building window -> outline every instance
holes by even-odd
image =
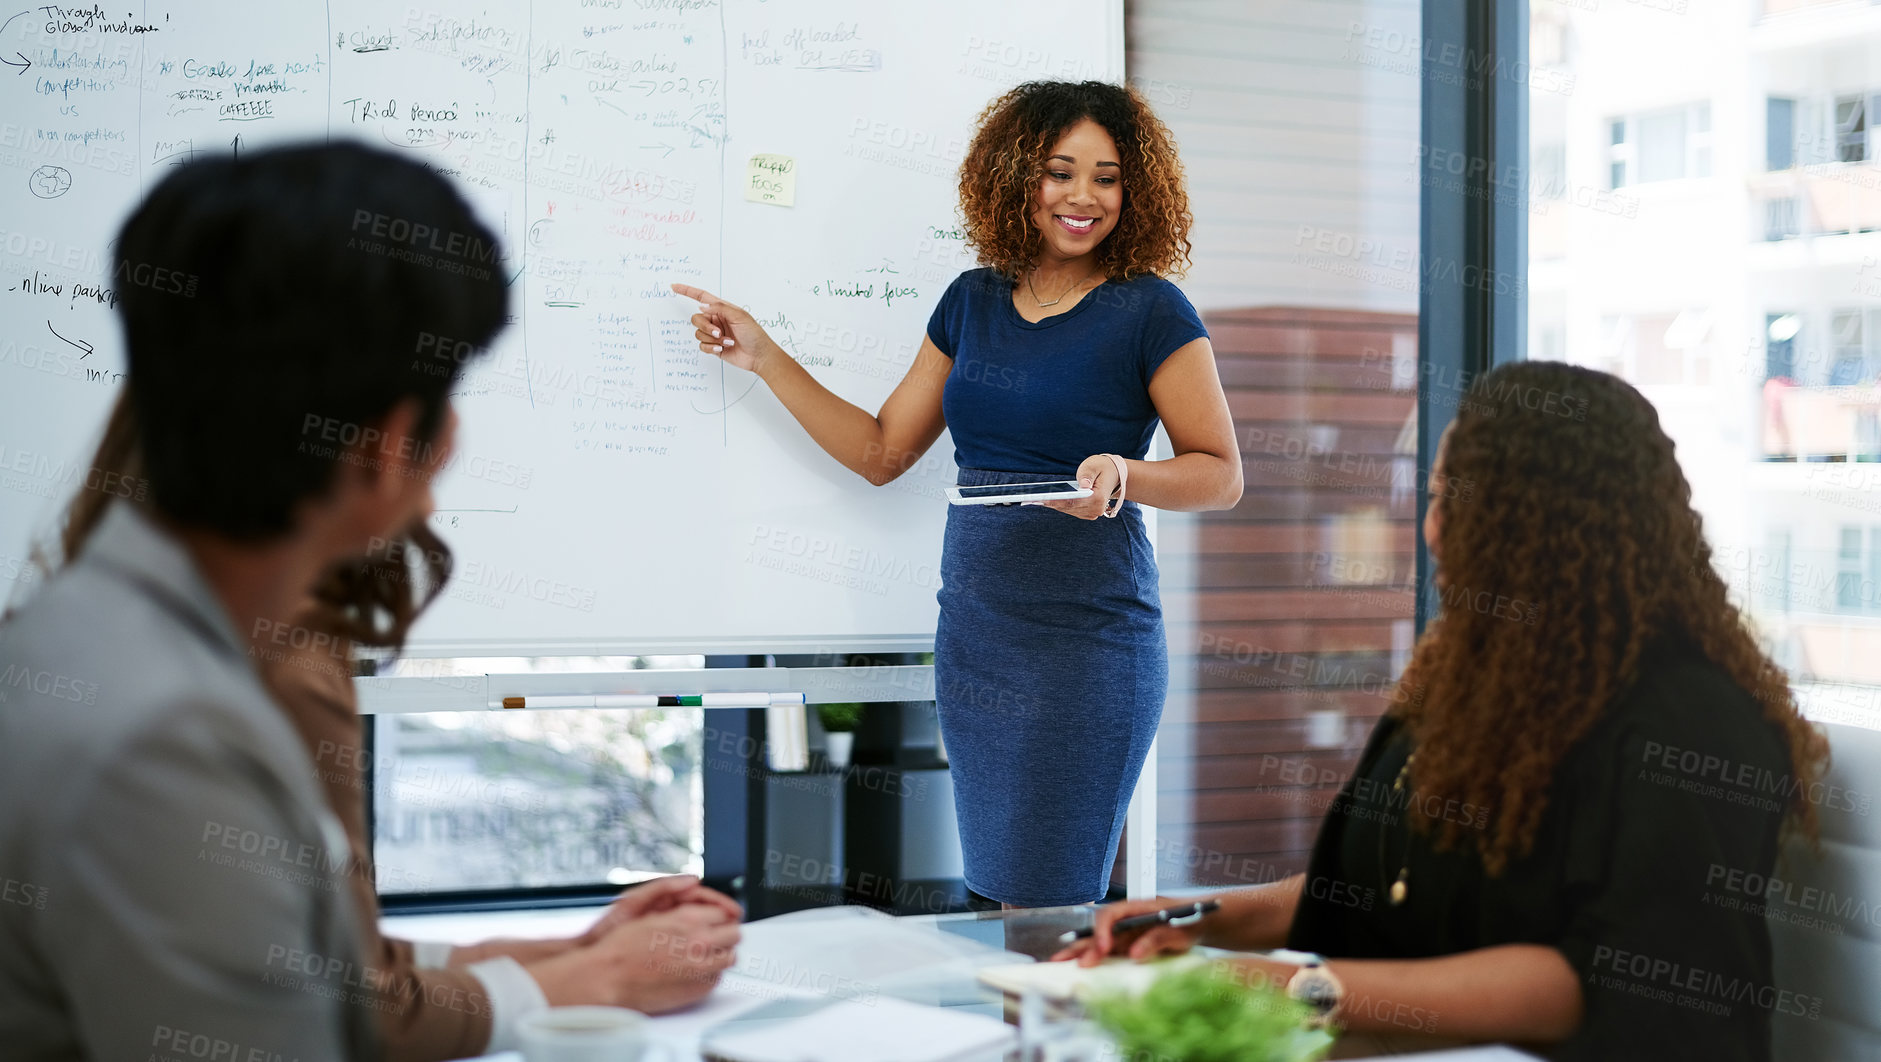
[[[1558,142],[1536,143],[1532,150],[1530,178],[1531,184],[1529,192],[1531,199],[1556,200],[1563,198],[1566,192],[1565,159],[1565,144]]]
[[[1874,611],[1881,608],[1881,598],[1877,598],[1877,588],[1881,588],[1881,527],[1870,527],[1866,577],[1858,594],[1865,610]]]
[[[1554,321],[1539,326],[1529,354],[1531,360],[1564,362],[1568,360],[1566,345],[1566,328],[1564,322]]]
[[[1836,160],[1842,162],[1859,162],[1868,160],[1866,115],[1867,99],[1861,95],[1836,97],[1834,110]]]
[[[1840,531],[1836,584],[1836,604],[1838,611],[1851,612],[1860,611],[1861,603],[1860,587],[1862,570],[1861,559],[1862,533],[1859,527],[1842,527]]]
[[[1796,100],[1771,96],[1767,99],[1766,114],[1766,170],[1776,171],[1789,169],[1795,163],[1795,122]]]
[[[1628,137],[1628,123],[1623,119],[1610,122],[1609,153],[1610,160],[1609,171],[1609,183],[1611,188],[1617,189],[1627,186],[1630,182],[1629,177],[1633,154],[1632,145]]]
[[[1843,613],[1881,612],[1881,526],[1859,527],[1845,526],[1840,529],[1840,541],[1837,558],[1835,611]]]
[[[1609,122],[1609,183],[1615,189],[1650,182],[1709,176],[1711,171],[1710,107],[1708,103],[1697,104],[1614,119]]]
[[[1569,38],[1569,25],[1567,13],[1561,9],[1538,6],[1531,12],[1530,35],[1530,62],[1536,67],[1563,66],[1570,62]]]
[[[1634,358],[1630,377],[1636,384],[1644,386],[1681,384],[1685,382],[1685,348],[1675,344],[1675,324],[1679,318],[1672,315],[1651,315],[1635,319]]]
[[[1873,378],[1865,338],[1868,331],[1865,327],[1865,313],[1859,309],[1835,311],[1832,320],[1832,351],[1828,384],[1832,386],[1850,386],[1863,383]]]
[[[1766,554],[1765,577],[1754,584],[1761,604],[1780,612],[1788,612],[1791,606],[1790,561],[1792,533],[1787,527],[1770,527],[1766,533]]]
[[[1712,313],[1705,309],[1691,309],[1669,314],[1620,315],[1602,318],[1602,343],[1592,366],[1624,377],[1640,386],[1665,386],[1708,383],[1710,366],[1709,338],[1712,327]],[[1552,341],[1559,347],[1561,360],[1567,360],[1565,334]],[[1539,335],[1543,343],[1551,342],[1545,330]],[[1543,358],[1541,354],[1530,353],[1532,358]]]
[[[1798,236],[1801,232],[1801,206],[1799,198],[1794,196],[1779,196],[1765,200],[1765,228],[1764,237],[1766,241],[1777,241]]]
[[[1765,379],[1796,379],[1795,358],[1796,338],[1800,331],[1800,316],[1792,313],[1766,313]]]

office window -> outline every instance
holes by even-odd
[[[581,885],[624,884],[657,875],[700,870],[703,856],[702,792],[703,710],[552,710],[488,714],[459,712],[385,715],[374,717],[373,784],[374,849],[382,895]]]
[[[1766,102],[1766,169],[1772,171],[1789,169],[1795,161],[1795,120],[1796,100],[1777,97],[1769,97]]]
[[[1531,235],[1529,347],[1532,357],[1559,344],[1567,361],[1617,373],[1643,389],[1675,443],[1727,583],[1774,659],[1786,666],[1803,704],[1867,704],[1866,724],[1881,726],[1881,433],[1881,297],[1881,268],[1869,264],[1881,218],[1881,199],[1865,176],[1877,161],[1870,120],[1881,84],[1862,60],[1881,45],[1869,3],[1814,4],[1806,21],[1763,23],[1761,0],[1690,3],[1680,17],[1647,21],[1633,4],[1562,5],[1576,46],[1566,65],[1577,90],[1567,97],[1531,85],[1531,113],[1548,112],[1549,124],[1533,132],[1541,144],[1569,129],[1567,173],[1639,194],[1636,212],[1570,197],[1550,210],[1576,238],[1544,247]],[[1681,344],[1680,325],[1653,336],[1644,323],[1672,311],[1709,314],[1709,331],[1698,345]],[[1668,106],[1667,86],[1682,83],[1703,100],[1742,100],[1754,110],[1727,122],[1697,98],[1688,106]],[[1638,63],[1644,54],[1686,74],[1653,76]],[[1651,194],[1654,182],[1682,178],[1675,195]]]

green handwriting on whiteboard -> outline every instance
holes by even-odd
[[[751,157],[748,162],[745,186],[745,198],[750,201],[788,207],[794,206],[796,176],[794,158],[779,154],[759,154]]]

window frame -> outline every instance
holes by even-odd
[[[1417,464],[1428,471],[1461,395],[1432,395],[1433,387],[1466,388],[1481,372],[1527,357],[1528,193],[1530,157],[1528,80],[1508,72],[1529,70],[1529,4],[1480,4],[1469,0],[1423,0],[1422,150],[1433,157],[1445,151],[1485,163],[1455,182],[1421,182],[1420,247],[1425,262],[1459,262],[1456,271],[1423,270],[1419,296],[1418,353],[1421,375],[1416,402]],[[1441,61],[1445,55],[1497,56],[1493,76],[1456,79]],[[1430,587],[1435,564],[1420,534],[1414,541],[1416,586]],[[1415,627],[1420,636],[1433,616],[1433,595],[1416,594]],[[1423,476],[1416,500],[1420,527],[1429,510],[1428,476]],[[1521,188],[1496,187],[1493,174],[1521,173]],[[1508,283],[1464,284],[1462,276],[1507,278]]]

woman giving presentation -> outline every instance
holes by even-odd
[[[996,99],[984,112],[961,169],[959,198],[968,242],[984,265],[955,279],[941,299],[906,377],[873,416],[824,388],[742,309],[694,287],[673,286],[703,306],[693,320],[702,349],[759,375],[824,451],[874,484],[891,482],[951,427],[961,486],[1076,478],[1092,495],[1035,506],[950,506],[944,539],[935,662],[939,718],[952,766],[967,886],[1013,907],[1085,903],[1104,897],[1129,801],[1162,711],[1167,684],[1167,657],[1156,568],[1138,505],[1189,511],[1231,507],[1242,494],[1238,449],[1207,334],[1192,305],[1163,275],[1187,266],[1191,217],[1172,137],[1139,96],[1124,86],[1087,82],[1029,82]],[[1159,419],[1173,444],[1173,458],[1143,460]]]

